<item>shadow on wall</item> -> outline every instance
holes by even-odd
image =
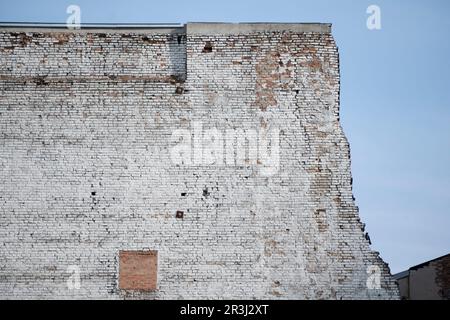
[[[173,30],[168,37],[168,44],[167,44],[169,56],[170,66],[170,70],[171,76],[179,82],[185,82],[187,75],[187,61],[186,38],[186,33],[185,28],[180,28],[180,30]]]

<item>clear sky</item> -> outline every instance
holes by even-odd
[[[65,22],[67,18],[66,9],[69,4],[80,5],[82,23],[103,23],[107,22],[126,23],[179,23],[204,21],[235,22],[328,22],[333,24],[333,33],[340,50],[341,66],[341,114],[342,124],[351,146],[354,192],[362,220],[366,225],[372,241],[372,248],[379,251],[394,273],[450,252],[450,0],[358,0],[317,0],[311,1],[289,0],[229,0],[225,1],[123,0],[65,0],[13,1],[0,0],[0,21]],[[381,8],[381,30],[370,30],[366,27],[367,7],[373,3]]]

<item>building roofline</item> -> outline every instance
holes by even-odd
[[[186,24],[187,34],[194,34],[205,35],[212,34],[246,34],[255,32],[289,31],[302,33],[304,32],[331,33],[331,23],[282,23],[284,22],[276,23],[271,22],[269,23],[262,22],[252,23],[224,23],[216,22],[218,23],[204,22],[194,22]]]
[[[156,24],[142,23],[122,23],[118,24],[114,23],[81,23],[79,29],[74,29],[68,28],[67,24],[63,23],[17,22],[0,22],[0,30],[4,30],[22,32],[64,32],[85,33],[89,32],[108,33],[123,33],[133,31],[151,33],[185,33],[185,25],[173,23]]]
[[[446,257],[450,256],[450,252],[449,254],[444,255],[433,259],[422,263],[414,266],[408,269],[411,270],[416,270],[421,268],[431,263]]]
[[[398,280],[406,277],[409,276],[409,270],[405,270],[405,271],[400,272],[392,275],[395,280]]]
[[[183,28],[184,26],[183,24],[175,23],[84,23],[80,24],[81,28],[99,28],[103,29],[108,28],[114,29],[121,28],[129,28],[133,29],[138,28],[176,28],[176,27]],[[60,28],[67,29],[67,23],[40,22],[0,22],[0,27],[19,27],[27,28],[31,27],[36,28]]]
[[[450,256],[450,252],[449,254],[444,255],[425,262],[419,264],[411,267],[408,269],[398,273],[397,273],[392,276],[396,279],[398,279],[406,276],[409,275],[410,271],[415,271],[430,264],[431,263],[446,257]]]

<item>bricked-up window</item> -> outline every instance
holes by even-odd
[[[151,250],[147,250],[143,251],[119,251],[119,288],[125,290],[130,290],[151,291],[157,289],[157,273],[158,255],[157,251]]]

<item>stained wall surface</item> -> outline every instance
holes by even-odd
[[[33,28],[0,28],[0,298],[143,298],[148,299],[207,298],[326,299],[398,299],[398,289],[386,264],[370,248],[353,198],[349,146],[339,122],[339,60],[337,47],[328,24],[209,24],[193,23],[181,28],[78,30]],[[157,291],[119,290],[119,251],[157,250]]]

